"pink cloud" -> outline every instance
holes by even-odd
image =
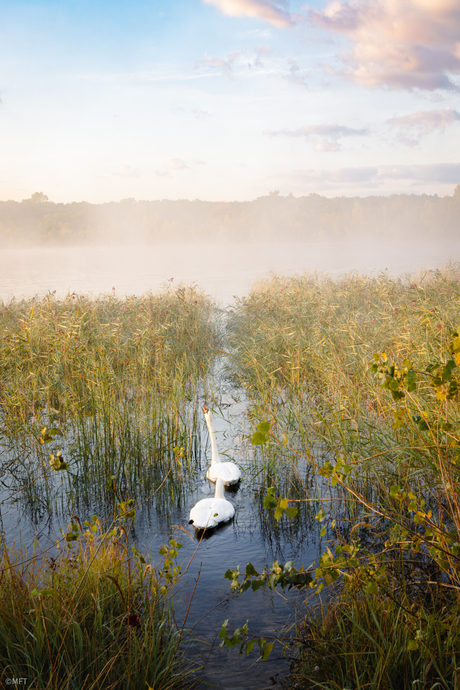
[[[451,75],[460,73],[460,8],[458,0],[367,0],[352,0],[347,3],[342,0],[334,0],[322,11],[310,10],[310,19],[325,30],[343,34],[352,42],[351,50],[340,55],[344,64],[344,70],[329,70],[344,75],[360,85],[371,87],[384,85],[393,88],[400,88],[429,90],[442,89],[458,90],[457,84],[451,79]]]
[[[418,111],[405,116],[390,118],[386,123],[397,130],[397,136],[402,143],[411,146],[417,145],[423,137],[436,131],[444,131],[446,127],[451,125],[460,120],[460,113],[448,107],[442,109],[426,111]]]
[[[335,152],[340,150],[340,145],[339,140],[344,137],[355,136],[360,136],[368,134],[367,129],[355,129],[333,123],[334,124],[307,125],[295,130],[264,130],[262,133],[271,137],[278,136],[303,137],[308,141],[312,142],[316,151],[321,152]]]
[[[266,21],[276,27],[280,28],[290,26],[294,23],[289,13],[285,8],[285,3],[281,1],[276,3],[269,0],[203,0],[204,3],[213,5],[219,9],[223,14],[234,17],[248,17],[260,19]]]
[[[233,78],[232,70],[233,68],[233,64],[241,54],[240,52],[236,52],[229,55],[225,58],[217,57],[212,57],[206,54],[204,56],[197,64],[197,67],[204,66],[210,67],[221,71],[230,78]]]

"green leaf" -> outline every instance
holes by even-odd
[[[264,435],[268,435],[270,430],[271,424],[268,422],[263,422],[258,424],[256,428],[260,433]]]
[[[247,577],[252,576],[257,576],[258,574],[252,563],[248,563],[246,567],[246,575]]]
[[[226,630],[229,620],[230,619],[226,619],[223,624],[220,632],[218,635],[219,638],[224,639],[227,637],[227,630]]]
[[[327,531],[326,527],[323,527],[320,532],[320,537],[324,537],[325,536]]]
[[[246,654],[249,655],[249,654],[252,650],[255,642],[255,640],[253,639],[249,641],[246,646]]]
[[[258,445],[262,445],[268,441],[268,435],[262,433],[258,431],[257,431],[252,435],[251,442],[252,446]]]
[[[294,507],[288,507],[285,512],[288,517],[292,519],[293,518],[297,515],[298,511],[298,509]]]
[[[253,580],[252,583],[252,588],[253,592],[255,592],[262,587],[264,583],[260,580]]]
[[[264,509],[272,509],[277,507],[277,502],[273,497],[271,494],[267,494],[264,500],[264,504],[263,505]]]
[[[275,510],[275,519],[278,520],[281,518],[284,512],[284,511],[281,507],[277,506]]]
[[[325,513],[323,509],[319,509],[321,510],[316,514],[315,518],[318,522],[322,522],[325,518]]]
[[[274,645],[274,643],[266,643],[263,648],[262,653],[262,661],[266,661],[272,650]]]
[[[414,651],[418,649],[419,647],[419,645],[417,641],[415,640],[410,640],[407,645],[407,650],[410,651]]]
[[[372,594],[378,594],[379,592],[377,585],[376,586],[375,582],[370,581],[372,582],[368,582],[365,589],[366,592]]]

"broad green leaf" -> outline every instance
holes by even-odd
[[[284,510],[280,507],[278,506],[275,510],[275,519],[278,520],[281,518],[284,512]]]
[[[252,446],[256,445],[262,445],[268,441],[268,436],[258,431],[256,431],[252,436],[251,441]]]
[[[262,653],[262,661],[266,661],[272,650],[274,645],[274,643],[266,643],[263,648]]]
[[[315,518],[318,522],[322,522],[325,518],[325,513],[323,509],[319,509],[321,510],[316,514]]]
[[[264,435],[268,435],[270,430],[271,424],[268,422],[263,422],[258,424],[256,428],[260,433]]]

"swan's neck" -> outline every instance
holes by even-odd
[[[224,486],[223,482],[221,478],[218,478],[216,484],[215,494],[215,498],[224,498]]]
[[[212,426],[210,414],[209,412],[205,413],[205,417],[209,432],[211,442],[212,454],[212,460],[211,464],[221,463],[221,460],[217,448],[217,446]]]

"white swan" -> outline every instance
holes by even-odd
[[[235,510],[234,506],[224,496],[224,487],[222,479],[218,478],[216,483],[215,494],[214,498],[208,498],[200,500],[190,511],[190,521],[196,529],[215,528],[219,523],[228,521],[234,516]]]
[[[222,462],[219,455],[215,438],[212,426],[210,411],[206,406],[203,406],[204,414],[208,428],[211,442],[212,452],[212,460],[206,476],[210,481],[215,482],[218,478],[222,479],[224,485],[230,485],[238,483],[241,478],[241,471],[235,463],[231,462]]]

